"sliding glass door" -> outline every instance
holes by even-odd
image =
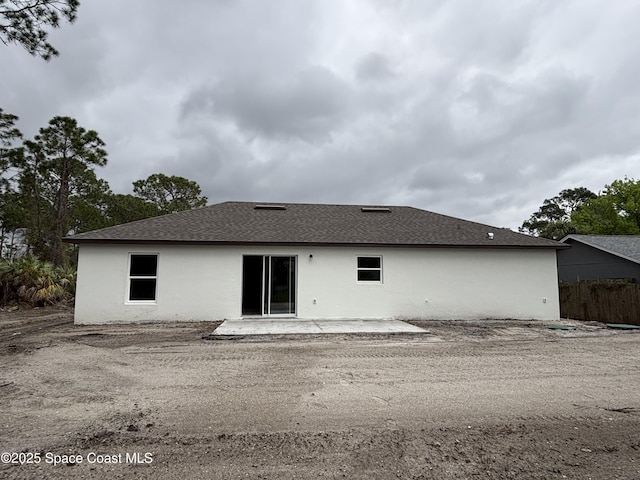
[[[296,256],[257,256],[249,255],[243,257],[243,283],[242,316],[295,315],[296,311],[295,299],[296,295]]]
[[[280,257],[273,256],[269,257],[265,257],[265,283],[268,279],[268,286],[265,290],[267,294],[265,293],[264,314],[271,315],[282,315],[295,314],[295,257]]]

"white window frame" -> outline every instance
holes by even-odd
[[[356,283],[365,285],[378,284],[383,284],[383,255],[356,255]],[[358,260],[361,258],[380,258],[380,266],[375,268],[367,267],[358,267]],[[380,280],[359,280],[359,271],[378,271],[380,274]]]
[[[125,293],[125,303],[138,305],[141,304],[157,304],[158,292],[158,283],[160,263],[160,256],[158,252],[130,252],[128,256],[127,271],[127,285]],[[131,276],[131,265],[133,256],[156,256],[156,276]],[[130,298],[131,290],[131,281],[136,279],[144,279],[148,280],[152,279],[155,280],[155,285],[154,300],[133,300]]]

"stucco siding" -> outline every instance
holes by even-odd
[[[559,319],[556,260],[555,250],[511,249],[381,248],[334,247],[258,247],[164,246],[90,245],[80,246],[75,316],[77,323],[110,323],[114,322],[218,320],[241,317],[243,255],[289,255],[297,257],[297,316],[301,318],[409,318],[442,319],[486,318]],[[153,305],[127,302],[129,257],[130,253],[158,253],[157,300]],[[357,255],[382,256],[383,283],[357,282]]]
[[[187,249],[179,247],[103,246],[84,245],[80,248],[75,313],[76,323],[107,323],[114,322],[211,320],[230,316],[229,306],[235,304],[239,295],[236,286],[242,276],[235,258],[205,247],[194,246]],[[158,254],[156,302],[152,304],[128,302],[128,255],[132,254]]]

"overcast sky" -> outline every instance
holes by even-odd
[[[76,22],[50,34],[50,41],[62,54],[47,63],[16,46],[0,46],[0,107],[20,117],[19,128],[30,138],[55,115],[74,116],[84,128],[96,130],[107,145],[109,164],[98,171],[116,193],[131,193],[132,182],[158,172],[197,180],[211,203],[230,200],[408,205],[497,226],[516,228],[545,200],[563,189],[584,186],[596,192],[615,179],[640,178],[640,2],[632,0],[482,0],[396,1],[360,0],[136,0],[82,1]]]

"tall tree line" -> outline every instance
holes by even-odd
[[[105,180],[98,177],[96,171],[107,164],[108,156],[104,142],[96,131],[84,129],[74,118],[56,116],[31,139],[24,139],[16,125],[19,118],[0,109],[0,251],[5,259],[25,254],[30,254],[59,266],[69,262],[72,248],[61,241],[67,235],[110,226],[163,214],[176,212],[206,205],[207,198],[202,195],[198,184],[185,178],[157,173],[133,183],[133,194],[114,194]]]

